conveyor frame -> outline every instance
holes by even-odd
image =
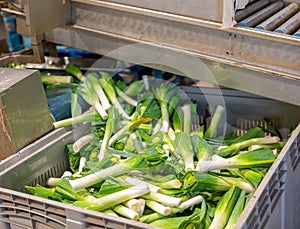
[[[138,43],[168,51],[174,51],[199,58],[208,64],[208,68],[212,71],[219,85],[233,88],[300,106],[300,100],[297,96],[300,85],[300,39],[289,35],[278,34],[247,28],[232,27],[224,28],[221,22],[217,22],[186,16],[117,3],[100,0],[71,0],[66,2],[62,1],[61,8],[56,11],[52,11],[55,15],[65,11],[65,17],[60,16],[61,20],[40,30],[31,30],[31,35],[38,37],[33,44],[35,50],[40,47],[39,39],[49,42],[65,45],[105,55],[118,48],[128,45]],[[17,21],[22,25],[32,26],[36,25],[38,21],[32,20],[34,12],[29,10],[24,13],[19,13]],[[128,61],[133,63],[138,60],[124,57]],[[35,4],[43,5],[43,1],[39,1]],[[64,18],[66,26],[61,26]],[[51,5],[46,9],[51,11]],[[35,53],[41,54],[37,50]],[[26,0],[30,2],[34,0]]]

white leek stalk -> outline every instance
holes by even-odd
[[[184,117],[183,122],[183,131],[187,133],[190,133],[191,131],[191,122],[192,124],[191,117],[191,108],[190,104],[186,104],[182,106],[183,114]]]
[[[178,211],[182,211],[191,207],[202,202],[203,201],[203,197],[199,195],[182,202],[178,207]],[[173,209],[172,210],[173,212]]]
[[[170,214],[171,212],[171,208],[163,205],[155,201],[150,200],[146,200],[146,205],[154,211],[162,215],[166,216]]]
[[[192,198],[181,203],[179,207],[175,207],[171,208],[171,212],[170,215],[174,215],[174,214],[182,212],[187,209],[193,206],[202,202],[203,200],[202,196],[199,195]],[[151,223],[157,220],[164,218],[164,216],[163,215],[156,212],[153,213],[148,215],[145,215],[140,217],[140,221],[146,223]]]
[[[252,151],[243,153],[226,159],[221,157],[217,155],[213,155],[211,161],[203,161],[201,162],[200,171],[205,172],[203,171],[231,168],[243,168],[262,167],[267,166],[274,162],[276,158],[276,156],[271,149],[260,149]]]
[[[49,187],[53,187],[57,186],[57,185],[61,179],[62,178],[56,178],[52,177],[47,180],[47,184]]]
[[[73,176],[76,177],[74,176],[79,176],[81,172],[82,172],[85,165],[86,165],[87,159],[85,157],[81,157],[79,162],[78,171],[76,173],[75,172]]]
[[[240,142],[232,144],[230,146],[223,148],[218,151],[218,155],[225,157],[229,156],[239,151],[252,145],[271,144],[277,143],[280,142],[280,138],[279,138],[276,136],[271,137],[267,136],[267,137],[258,138],[254,138],[250,139]]]
[[[138,220],[139,216],[139,214],[135,211],[129,208],[122,205],[118,205],[114,207],[113,210],[118,213],[118,214],[123,216],[132,220]]]
[[[94,136],[91,132],[91,134],[88,134],[81,137],[77,140],[74,142],[73,147],[74,152],[77,153],[85,146],[91,142],[94,138]]]
[[[106,123],[104,136],[101,145],[100,150],[98,155],[98,159],[99,161],[103,160],[106,155],[107,150],[109,146],[109,141],[114,131],[115,126],[119,119],[119,114],[117,109],[113,106],[108,111],[109,116]]]
[[[68,177],[72,176],[73,175],[72,172],[68,171],[65,171],[61,177],[61,178]]]
[[[149,191],[151,192],[143,197],[150,200],[152,200],[156,201],[166,206],[173,207],[177,207],[182,203],[183,199],[181,198],[174,197],[159,193]]]
[[[160,192],[161,190],[161,188],[157,186],[141,180],[130,177],[126,177],[125,179],[125,183],[126,182],[131,185],[140,186],[146,186],[144,185],[148,186],[150,191],[153,192]]]
[[[140,212],[141,206],[141,202],[139,200],[135,199],[131,199],[123,203],[126,207],[138,213]]]
[[[115,88],[112,82],[110,75],[104,72],[101,72],[101,77],[99,80],[100,83],[108,98],[111,102],[118,110],[121,115],[123,115],[124,118],[129,119],[129,117],[118,100],[117,97],[115,90]]]
[[[160,118],[157,122],[153,129],[153,130],[152,134],[155,134],[159,132],[161,128],[162,124],[162,119]]]
[[[120,164],[116,164],[112,166],[101,170],[83,177],[69,181],[73,189],[76,190],[90,186],[104,180],[109,177],[113,175],[119,175],[124,173],[124,171],[129,171],[129,169],[127,166]]]
[[[144,161],[144,159],[142,155],[137,154],[137,155],[132,156],[123,161],[118,164],[105,168],[93,173],[77,179],[68,181],[73,189],[76,190],[83,188],[88,187],[102,181],[111,176],[118,176],[129,172],[135,168],[135,166],[137,166]]]
[[[102,106],[99,101],[95,101],[94,106],[95,109],[99,114],[102,118],[104,120],[106,120],[108,116],[107,112],[105,110]]]
[[[140,218],[143,214],[146,206],[146,200],[141,198],[137,199],[140,201],[141,205],[141,206],[139,213]]]
[[[160,184],[159,185],[161,188],[166,189],[176,189],[181,188],[182,184],[180,180],[178,179],[172,179],[174,180],[167,181]]]
[[[171,140],[174,141],[176,137],[174,129],[170,127],[168,131],[168,135]]]
[[[96,77],[98,76],[94,76],[94,74],[93,73],[89,73],[87,76],[88,80],[90,80],[93,87],[96,93],[97,94],[102,106],[105,111],[107,111],[110,107],[111,106],[108,99],[103,90],[97,78]]]
[[[135,107],[137,106],[138,102],[130,97],[122,91],[117,87],[116,86],[116,90],[120,97],[129,104]]]
[[[192,145],[189,134],[184,132],[178,132],[174,135],[176,135],[175,144],[177,152],[180,154],[184,161],[185,167],[185,171],[193,171],[195,166],[194,165],[194,154]]]
[[[77,201],[74,202],[74,206],[83,207],[88,208],[86,209],[91,209],[99,211],[103,211],[108,209],[112,207],[127,201],[128,200],[142,196],[148,193],[149,191],[148,187],[146,186],[133,186],[133,187],[123,190],[115,192],[99,198],[92,197],[91,199],[86,198],[85,200],[81,200]],[[137,212],[135,212],[137,216],[139,216]]]

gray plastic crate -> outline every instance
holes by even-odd
[[[300,124],[292,135],[276,160],[271,167],[256,191],[253,197],[238,220],[236,228],[279,228],[284,229],[291,228],[300,228],[300,220],[299,216],[300,208],[300,175],[300,168],[299,164],[300,158]]]
[[[63,152],[66,144],[74,141],[74,134],[72,130],[65,128],[56,130],[42,138],[37,142],[27,147],[1,164],[0,181],[1,186],[0,191],[0,229],[29,229],[33,228],[46,229],[54,228],[59,229],[67,228],[71,229],[94,228],[120,229],[131,228],[140,229],[145,228],[145,224],[129,220],[119,217],[111,217],[100,212],[85,210],[50,200],[30,195],[25,193],[24,185],[45,184],[47,179],[52,176],[61,175],[68,167],[67,159]],[[155,228],[150,226],[147,228]]]
[[[154,228],[149,225],[119,217],[112,217],[99,212],[91,211],[71,206],[54,201],[41,198],[25,193],[24,185],[46,184],[47,179],[52,176],[60,176],[68,167],[68,162],[64,150],[66,144],[74,141],[76,135],[71,128],[62,128],[52,132],[25,148],[18,153],[8,158],[0,164],[0,229],[51,228],[62,228],[77,229],[88,228],[127,229]],[[299,228],[300,222],[298,215],[300,208],[300,182],[298,178],[300,174],[299,168],[300,140],[300,124],[290,138],[277,159],[273,164],[239,219],[236,228]],[[273,117],[277,122],[283,133],[286,132],[284,126],[299,123],[299,107],[290,105],[248,94],[224,89],[222,93],[227,112],[230,116],[228,126],[237,131],[243,131],[254,125],[265,117]],[[207,117],[207,105],[217,101],[218,95],[214,89],[201,89],[201,93],[198,88],[185,88],[191,98],[199,102],[199,110],[204,122]]]

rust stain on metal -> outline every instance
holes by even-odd
[[[0,118],[1,128],[7,139],[11,142],[12,142],[12,139],[10,135],[8,130],[6,121],[5,121],[6,119],[5,118],[4,107],[0,107]]]

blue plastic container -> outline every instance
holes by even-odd
[[[29,36],[22,35],[22,39],[24,48],[32,47],[31,46],[31,40]]]
[[[296,36],[300,37],[300,29],[293,35]]]
[[[69,47],[65,46],[60,46],[59,44],[56,48],[59,55],[68,56],[74,58],[82,58],[88,55],[90,55],[93,53],[82,50]]]
[[[9,36],[10,35],[18,33],[16,31],[16,19],[12,17],[13,18],[7,18],[3,20],[4,22],[5,27],[7,35]]]
[[[7,37],[7,42],[9,49],[10,52],[13,52],[18,51],[24,48],[21,35],[16,33],[17,34],[12,34]]]

